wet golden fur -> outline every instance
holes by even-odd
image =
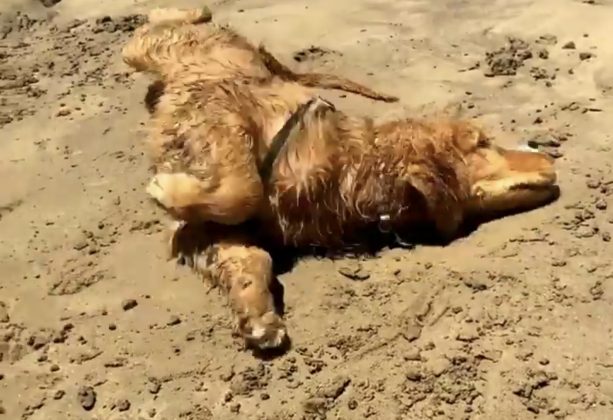
[[[173,42],[181,43],[180,38],[171,38],[161,55],[143,58],[155,63],[164,81],[164,89],[154,110],[152,138],[156,174],[148,188],[149,194],[178,219],[192,223],[178,227],[173,237],[175,254],[186,254],[196,270],[206,275],[227,294],[236,317],[237,332],[248,342],[260,348],[278,347],[288,336],[283,322],[275,309],[270,288],[272,277],[272,257],[263,249],[260,234],[266,234],[268,241],[281,245],[340,247],[369,226],[382,224],[394,231],[409,229],[416,224],[432,223],[441,235],[451,238],[466,217],[491,212],[529,208],[543,204],[554,195],[556,178],[551,159],[539,153],[509,151],[496,147],[479,128],[467,121],[407,119],[378,123],[370,119],[349,116],[322,100],[315,100],[292,131],[275,162],[271,179],[264,185],[257,172],[273,137],[293,111],[313,97],[313,93],[303,85],[276,77],[259,77],[238,66],[233,78],[214,77],[202,70],[204,57],[189,57],[189,48],[180,58],[185,65],[176,66]],[[240,224],[250,219],[259,230],[243,229]],[[199,246],[187,247],[186,242],[195,241]],[[132,53],[132,62],[139,61],[138,54]],[[200,44],[190,44],[192,50],[197,51]],[[195,222],[209,221],[202,227]]]

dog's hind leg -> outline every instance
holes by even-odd
[[[261,181],[253,176],[243,176],[239,173],[219,176],[213,180],[201,178],[185,172],[178,172],[174,173],[159,173],[153,176],[146,189],[146,193],[177,218],[187,222],[200,222],[209,221],[227,225],[234,225],[242,223],[252,217],[258,210],[263,199],[263,187]]]
[[[267,349],[278,348],[285,344],[287,339],[287,331],[283,321],[276,311],[271,286],[273,279],[272,259],[268,252],[258,247],[249,245],[238,238],[232,238],[226,237],[193,256],[191,263],[193,268],[198,272],[209,278],[213,285],[219,287],[227,297],[235,317],[235,329],[248,345],[261,349]]]
[[[217,117],[208,117],[183,132],[169,136],[162,134],[163,124],[149,140],[157,174],[153,176],[146,189],[148,195],[156,201],[177,219],[188,222],[213,222],[226,225],[234,225],[239,224],[253,217],[260,209],[264,200],[264,187],[259,173],[254,139],[243,122],[241,116],[230,113],[222,115],[236,117],[231,124]],[[204,115],[214,115],[215,107],[207,114],[208,108],[201,109]],[[178,138],[183,140],[174,144]]]

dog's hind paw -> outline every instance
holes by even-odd
[[[212,13],[208,6],[202,6],[204,7],[191,9],[169,8],[156,8],[151,10],[148,15],[148,21],[152,24],[156,24],[174,22],[193,24],[198,24],[210,22],[212,19]]]
[[[169,192],[169,187],[172,180],[172,175],[163,173],[153,176],[146,188],[146,193],[161,205],[166,208],[172,207],[172,201]]]
[[[194,176],[183,172],[177,172],[175,173],[159,173],[153,176],[146,188],[146,193],[158,203],[159,205],[168,210],[176,210],[196,205],[202,200],[202,184],[200,180]]]

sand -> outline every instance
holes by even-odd
[[[321,93],[348,112],[385,118],[459,108],[465,117],[478,119],[504,145],[530,142],[557,157],[562,195],[557,202],[537,210],[484,224],[472,234],[444,247],[419,245],[412,249],[388,249],[373,258],[337,260],[306,258],[280,277],[292,347],[285,355],[265,360],[244,349],[231,330],[232,319],[223,297],[191,272],[166,259],[163,238],[167,218],[150,204],[144,192],[148,164],[143,147],[147,117],[142,102],[148,79],[129,73],[118,52],[150,6],[200,6],[198,1],[144,1],[44,0],[1,0],[0,14],[0,418],[5,419],[456,419],[613,419],[613,245],[612,174],[613,1],[545,0],[338,0],[218,1],[210,4],[217,21],[229,23],[256,42],[261,41],[295,69],[336,72],[402,98],[399,104],[385,104],[331,92]]]

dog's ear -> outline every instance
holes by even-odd
[[[449,185],[436,174],[421,173],[411,178],[411,186],[423,201],[429,214],[429,218],[435,225],[437,231],[443,240],[449,240],[455,236],[463,220],[463,212],[462,205],[463,195],[457,186]]]

